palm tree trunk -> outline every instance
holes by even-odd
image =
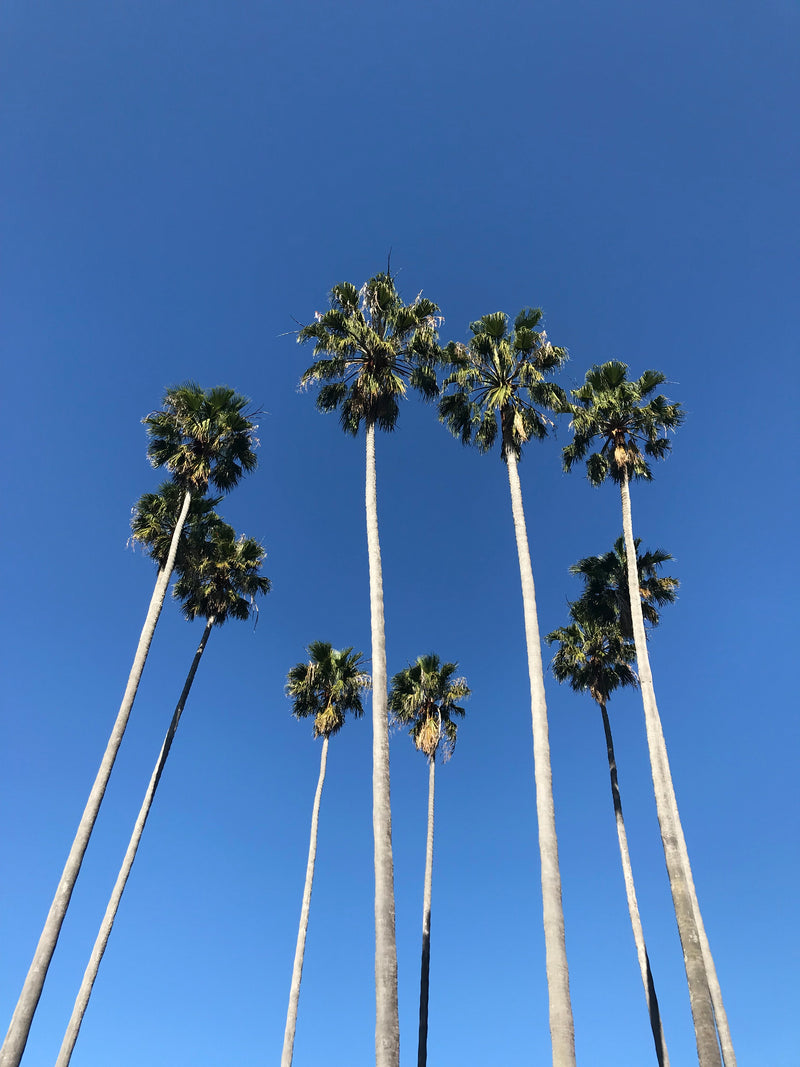
[[[325,736],[323,740],[318,781],[312,811],[310,839],[306,875],[302,901],[300,921],[292,974],[289,1003],[281,1062],[281,1067],[291,1067],[297,1019],[299,997],[302,975],[316,855],[320,804],[325,779],[329,736]]]
[[[622,513],[634,638],[658,819],[678,929],[683,951],[700,1067],[722,1067],[713,1009],[693,905],[679,842],[677,805],[654,690],[645,635],[637,568],[627,468],[623,466],[621,486]]]
[[[648,1006],[649,1017],[654,1040],[657,1059],[659,1067],[669,1067],[669,1058],[661,1021],[660,1012],[645,942],[634,884],[632,868],[621,802],[612,734],[605,702],[600,702],[607,749],[613,804],[628,907],[641,974]]]
[[[399,1067],[399,1028],[394,888],[391,825],[387,680],[382,573],[378,526],[374,423],[366,426],[366,487],[365,494],[369,567],[372,662],[373,754],[373,813],[375,892],[376,1067]]]
[[[679,817],[676,826],[679,847],[686,874],[705,967],[712,1002],[724,1067],[736,1067],[736,1059],[722,997],[721,989],[709,943],[705,930],[700,910],[684,835]]]
[[[68,1067],[76,1043],[93,987],[113,926],[121,899],[133,864],[160,779],[187,699],[214,623],[214,618],[210,617],[207,622],[170,724],[138,815],[137,820],[92,951],[62,1044],[55,1067]]]
[[[429,1000],[430,948],[433,851],[434,833],[435,763],[435,751],[433,756],[429,758],[429,788],[427,822],[426,859],[424,887],[420,992],[418,1052],[418,1067],[426,1067],[427,1061],[428,1010]]]
[[[563,913],[561,883],[555,822],[547,715],[540,640],[535,595],[535,591],[516,456],[508,449],[505,453],[507,465],[522,588],[531,698],[537,818],[539,838],[550,1027],[554,1067],[575,1067],[574,1027],[570,996]]]
[[[191,493],[186,491],[181,511],[172,538],[166,563],[159,571],[121,705],[68,857],[4,1042],[0,1054],[0,1067],[19,1067],[30,1029],[61,928],[117,754],[123,738],[156,625],[161,611],[174,564],[180,536],[191,502]]]

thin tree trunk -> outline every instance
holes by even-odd
[[[575,1067],[574,1027],[570,996],[558,851],[555,821],[547,714],[540,640],[532,569],[516,458],[512,452],[506,451],[506,457],[522,588],[531,698],[536,800],[540,855],[550,1027],[554,1067]]]
[[[387,679],[381,557],[378,530],[374,424],[366,426],[366,485],[365,496],[369,563],[372,670],[373,748],[373,813],[375,892],[376,1067],[399,1067],[399,1027],[394,887],[391,827]]]
[[[297,1019],[298,1006],[303,967],[316,855],[320,804],[325,779],[329,738],[325,735],[322,746],[319,776],[312,811],[310,840],[300,920],[291,982],[289,1003],[281,1061],[281,1067],[291,1067]]]
[[[426,1067],[427,1061],[428,1010],[429,1000],[430,950],[431,920],[432,878],[434,831],[435,765],[435,751],[433,756],[429,757],[429,788],[427,822],[426,859],[424,887],[420,995],[418,1051],[418,1067]]]
[[[181,532],[191,503],[191,494],[187,490],[172,538],[166,563],[159,572],[121,705],[68,857],[4,1042],[0,1054],[0,1067],[19,1067],[30,1029],[61,928],[97,816],[128,721],[156,625],[161,611],[174,564]]]
[[[80,1030],[93,987],[113,926],[122,896],[131,871],[159,782],[199,664],[214,624],[214,618],[210,617],[207,622],[201,640],[197,649],[153,772],[131,837],[91,954],[61,1047],[55,1067],[68,1067]]]
[[[627,468],[623,467],[621,490],[622,509],[632,621],[658,819],[678,929],[683,951],[700,1067],[722,1067],[713,1009],[693,905],[679,842],[677,805],[654,690],[645,635],[632,522]]]
[[[669,1067],[669,1058],[661,1021],[660,1012],[645,942],[634,884],[632,868],[621,802],[613,740],[605,702],[600,702],[607,749],[613,804],[629,914],[644,988],[659,1067]]]

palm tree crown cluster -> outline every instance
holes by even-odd
[[[611,550],[581,560],[572,567],[583,588],[568,607],[568,620],[544,638],[554,649],[554,679],[590,696],[601,712],[625,891],[659,1067],[670,1061],[636,896],[608,708],[611,696],[622,686],[641,690],[657,814],[684,962],[700,1067],[736,1067],[717,976],[701,916],[675,796],[648,657],[648,644],[663,608],[676,600],[677,579],[660,574],[669,553],[642,549],[632,530],[630,482],[652,479],[651,462],[670,453],[670,436],[683,420],[682,408],[657,392],[666,377],[650,369],[634,380],[618,360],[593,366],[581,387],[568,392],[552,379],[567,361],[567,351],[548,341],[540,309],[523,308],[512,321],[503,311],[487,314],[471,323],[468,343],[441,343],[439,307],[421,295],[405,305],[388,269],[360,286],[341,282],[330,291],[330,307],[297,333],[299,343],[313,342],[313,359],[300,384],[317,387],[316,404],[322,412],[337,412],[344,432],[365,438],[365,501],[369,571],[371,655],[316,639],[308,644],[305,659],[289,669],[286,690],[295,717],[310,720],[321,745],[319,776],[312,808],[309,848],[281,1062],[292,1065],[329,741],[343,729],[347,716],[362,717],[366,691],[371,693],[375,933],[375,1067],[399,1067],[399,1020],[389,756],[389,723],[403,724],[428,765],[428,809],[419,1004],[418,1067],[426,1067],[429,1014],[435,771],[453,752],[469,689],[455,662],[444,662],[433,651],[419,656],[390,679],[387,673],[382,568],[377,502],[376,430],[395,430],[402,400],[411,390],[437,405],[439,418],[461,442],[486,453],[498,448],[506,470],[519,567],[527,654],[550,1031],[553,1067],[575,1067],[575,1047],[552,779],[544,665],[519,466],[526,444],[546,438],[560,417],[568,417],[573,437],[562,453],[565,471],[582,461],[593,486],[611,479],[620,489],[623,533]],[[246,398],[223,386],[206,390],[190,382],[167,390],[162,407],[145,418],[150,462],[170,475],[157,491],[144,494],[133,509],[132,538],[156,563],[156,583],[116,720],[0,1054],[0,1067],[18,1067],[71,896],[123,737],[170,581],[186,619],[203,618],[203,631],[154,768],[65,1033],[56,1067],[68,1065],[164,766],[211,630],[231,619],[248,620],[271,584],[261,571],[266,553],[258,541],[239,535],[216,513],[222,498],[256,467],[256,427]]]

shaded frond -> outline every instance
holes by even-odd
[[[581,577],[584,583],[583,593],[573,608],[600,623],[618,625],[626,639],[632,640],[633,635],[630,606],[626,552],[623,537],[618,537],[611,552],[585,558],[570,567],[570,572]],[[639,552],[641,539],[636,539],[637,565],[644,621],[651,628],[659,624],[660,608],[677,600],[678,578],[660,575],[659,570],[663,564],[672,560],[672,556],[661,550]]]

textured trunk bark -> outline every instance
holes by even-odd
[[[669,1058],[661,1021],[660,1012],[645,942],[634,884],[633,875],[621,802],[612,733],[605,703],[600,703],[606,742],[615,819],[629,914],[644,988],[659,1067],[669,1067]]]
[[[506,451],[506,456],[522,589],[530,684],[535,776],[536,806],[539,838],[550,1027],[554,1067],[575,1067],[574,1027],[570,996],[557,839],[556,835],[548,727],[541,652],[534,584],[516,456]]]
[[[430,952],[431,922],[432,878],[434,830],[435,768],[435,754],[429,758],[429,788],[427,822],[426,857],[423,904],[422,948],[421,961],[418,1054],[418,1067],[426,1067],[427,1061],[428,1010],[429,998]]]
[[[152,805],[153,800],[202,656],[215,621],[212,616],[207,622],[176,707],[143,801],[138,817],[91,954],[56,1063],[56,1067],[68,1067],[79,1033],[97,974],[111,933],[121,899],[129,876]]]
[[[312,811],[310,840],[298,935],[294,960],[287,1017],[281,1063],[281,1067],[291,1067],[297,1019],[299,997],[303,966],[316,856],[320,804],[325,779],[329,738],[325,736],[323,740],[318,781]]]
[[[173,568],[180,536],[191,502],[191,495],[187,490],[173,535],[166,563],[159,572],[121,705],[68,857],[4,1042],[0,1054],[0,1067],[18,1067],[24,1051],[31,1025],[74,887],[94,825],[127,724],[154,632],[162,607]]]
[[[375,892],[376,1067],[399,1067],[399,1028],[395,912],[391,825],[387,686],[382,571],[378,528],[374,424],[366,427],[366,483],[365,496],[369,563],[372,666],[373,750],[373,813]]]
[[[643,620],[632,521],[627,469],[623,467],[621,498],[633,630],[658,819],[678,929],[683,951],[700,1067],[722,1067],[713,1010],[694,910],[678,838],[678,811],[652,679]]]

